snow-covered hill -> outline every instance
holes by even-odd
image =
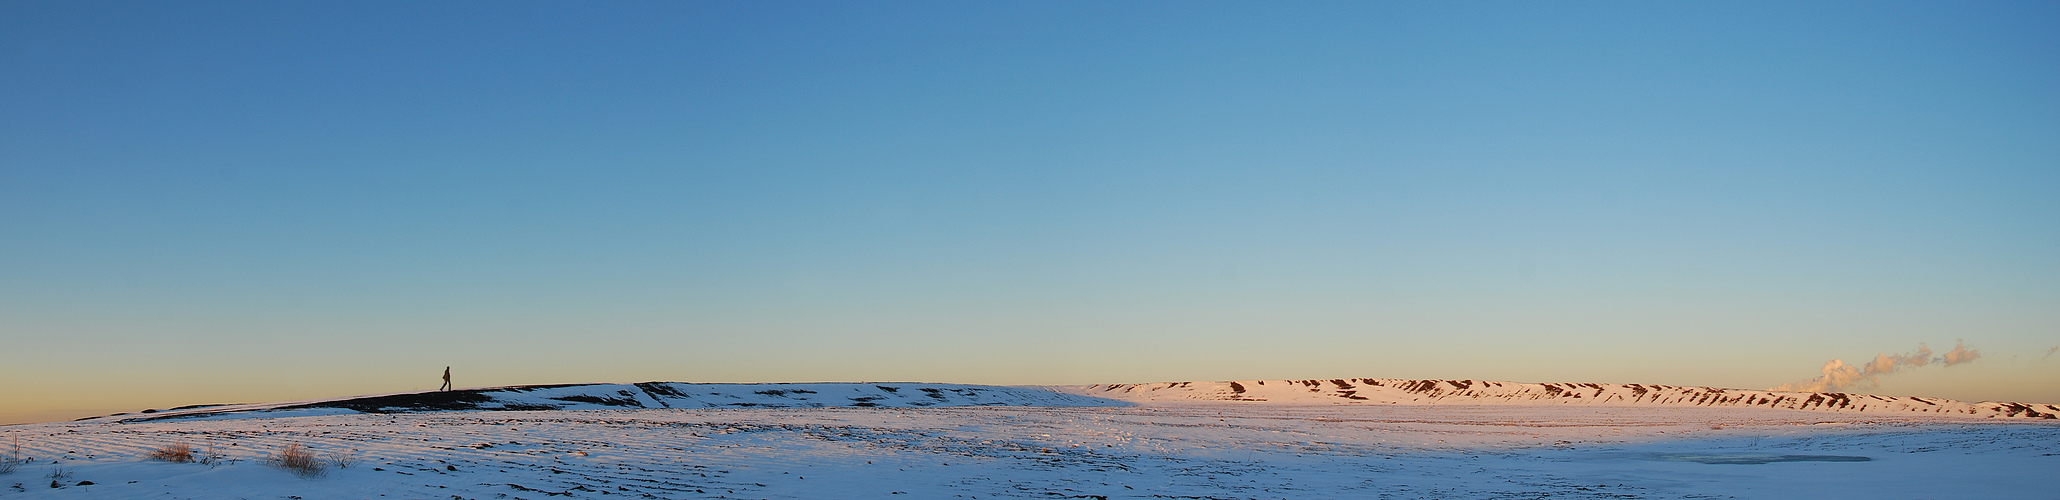
[[[1054,388],[1072,394],[1147,404],[1210,402],[1371,405],[1590,405],[1613,406],[1687,406],[1785,409],[1849,413],[1926,414],[1996,418],[2056,419],[2060,405],[1999,402],[1970,403],[1934,398],[1881,396],[1857,394],[1792,392],[1639,384],[1557,383],[1528,383],[1462,380],[1414,380],[1361,378],[1321,380],[1267,380],[1066,386]]]
[[[1173,498],[1615,499],[2060,498],[2060,421],[1830,413],[1749,408],[1528,405],[1307,405],[1219,402],[1115,407],[742,408],[620,409],[597,411],[488,411],[36,424],[0,427],[0,443],[20,442],[18,471],[0,474],[0,500],[99,500],[447,498],[480,499],[1069,499],[1151,500]],[[297,448],[319,459],[313,472],[280,467],[277,458]],[[160,449],[189,444],[196,462],[154,459]],[[0,461],[17,454],[0,446]]]
[[[212,499],[217,498],[1095,498],[1118,499],[1199,498],[2055,498],[2060,449],[2060,409],[2046,404],[1966,403],[1927,398],[1757,391],[1630,384],[1553,384],[1428,380],[1340,379],[1016,387],[913,383],[719,384],[665,383],[522,386],[382,395],[284,403],[192,407],[0,428],[0,466],[0,498]],[[281,468],[297,449],[307,468]]]
[[[371,413],[405,413],[484,410],[517,411],[554,410],[706,408],[925,407],[997,406],[1093,407],[1098,406],[1127,406],[1131,403],[1065,393],[1042,387],[1015,387],[928,383],[834,383],[708,384],[665,382],[649,382],[632,384],[583,384],[519,386],[363,396],[346,398],[278,403],[198,406],[89,418],[81,421],[133,422],[180,419],[260,418]]]
[[[986,406],[1090,407],[1208,403],[1221,404],[1360,405],[1572,405],[1668,407],[1755,408],[1867,414],[1924,415],[1965,418],[2060,419],[2060,405],[2001,402],[1971,403],[1934,398],[1710,388],[1643,384],[1533,383],[1462,380],[1359,379],[1267,380],[1066,386],[994,386],[928,383],[846,383],[712,384],[665,382],[518,386],[380,395],[278,403],[198,406],[96,417],[84,421],[124,422],[448,411],[507,411],[701,408],[935,407]]]

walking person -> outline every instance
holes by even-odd
[[[439,390],[442,391],[447,391],[452,390],[450,367],[448,365],[442,375],[443,384]]]

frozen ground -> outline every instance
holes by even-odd
[[[0,427],[0,442],[17,436],[31,461],[0,479],[0,498],[231,498],[272,499],[377,498],[494,499],[601,498],[2003,498],[2060,498],[2060,426],[2047,419],[1981,419],[1962,416],[1820,412],[1759,408],[1530,405],[1317,405],[1218,401],[1089,407],[964,406],[958,407],[676,408],[356,414],[81,422]],[[296,442],[328,457],[355,456],[356,464],[307,478],[262,463],[264,457]],[[215,466],[143,459],[151,448],[179,442],[220,451],[228,460]],[[53,489],[51,474],[62,470],[65,480]]]

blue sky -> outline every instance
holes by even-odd
[[[1878,391],[1962,398],[2060,399],[2060,226],[2060,9],[2049,3],[1119,3],[112,3],[0,2],[0,341],[6,348],[1,401],[19,420],[148,406],[315,397],[434,388],[441,366],[455,365],[460,385],[610,381],[912,380],[1020,384],[1271,378],[1388,377],[1669,383],[1759,388],[1811,377],[1823,362],[1967,341],[1989,355],[1979,363],[1886,376]]]

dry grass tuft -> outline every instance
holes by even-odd
[[[331,452],[327,456],[327,462],[340,469],[352,467],[358,463],[358,450],[352,449],[345,450],[340,449]]]
[[[29,459],[21,454],[21,449],[18,436],[14,436],[9,450],[5,456],[0,456],[0,474],[6,474],[11,473],[18,469],[21,465],[25,464]]]
[[[316,477],[326,474],[327,463],[314,455],[310,450],[297,443],[289,445],[279,453],[270,457],[265,461],[269,464],[287,469],[302,477]]]
[[[219,451],[214,440],[210,438],[206,449],[196,456],[195,462],[213,467],[235,462]]]
[[[151,450],[148,456],[153,459],[176,463],[191,463],[196,461],[195,452],[193,447],[183,442],[178,442],[159,448]]]

